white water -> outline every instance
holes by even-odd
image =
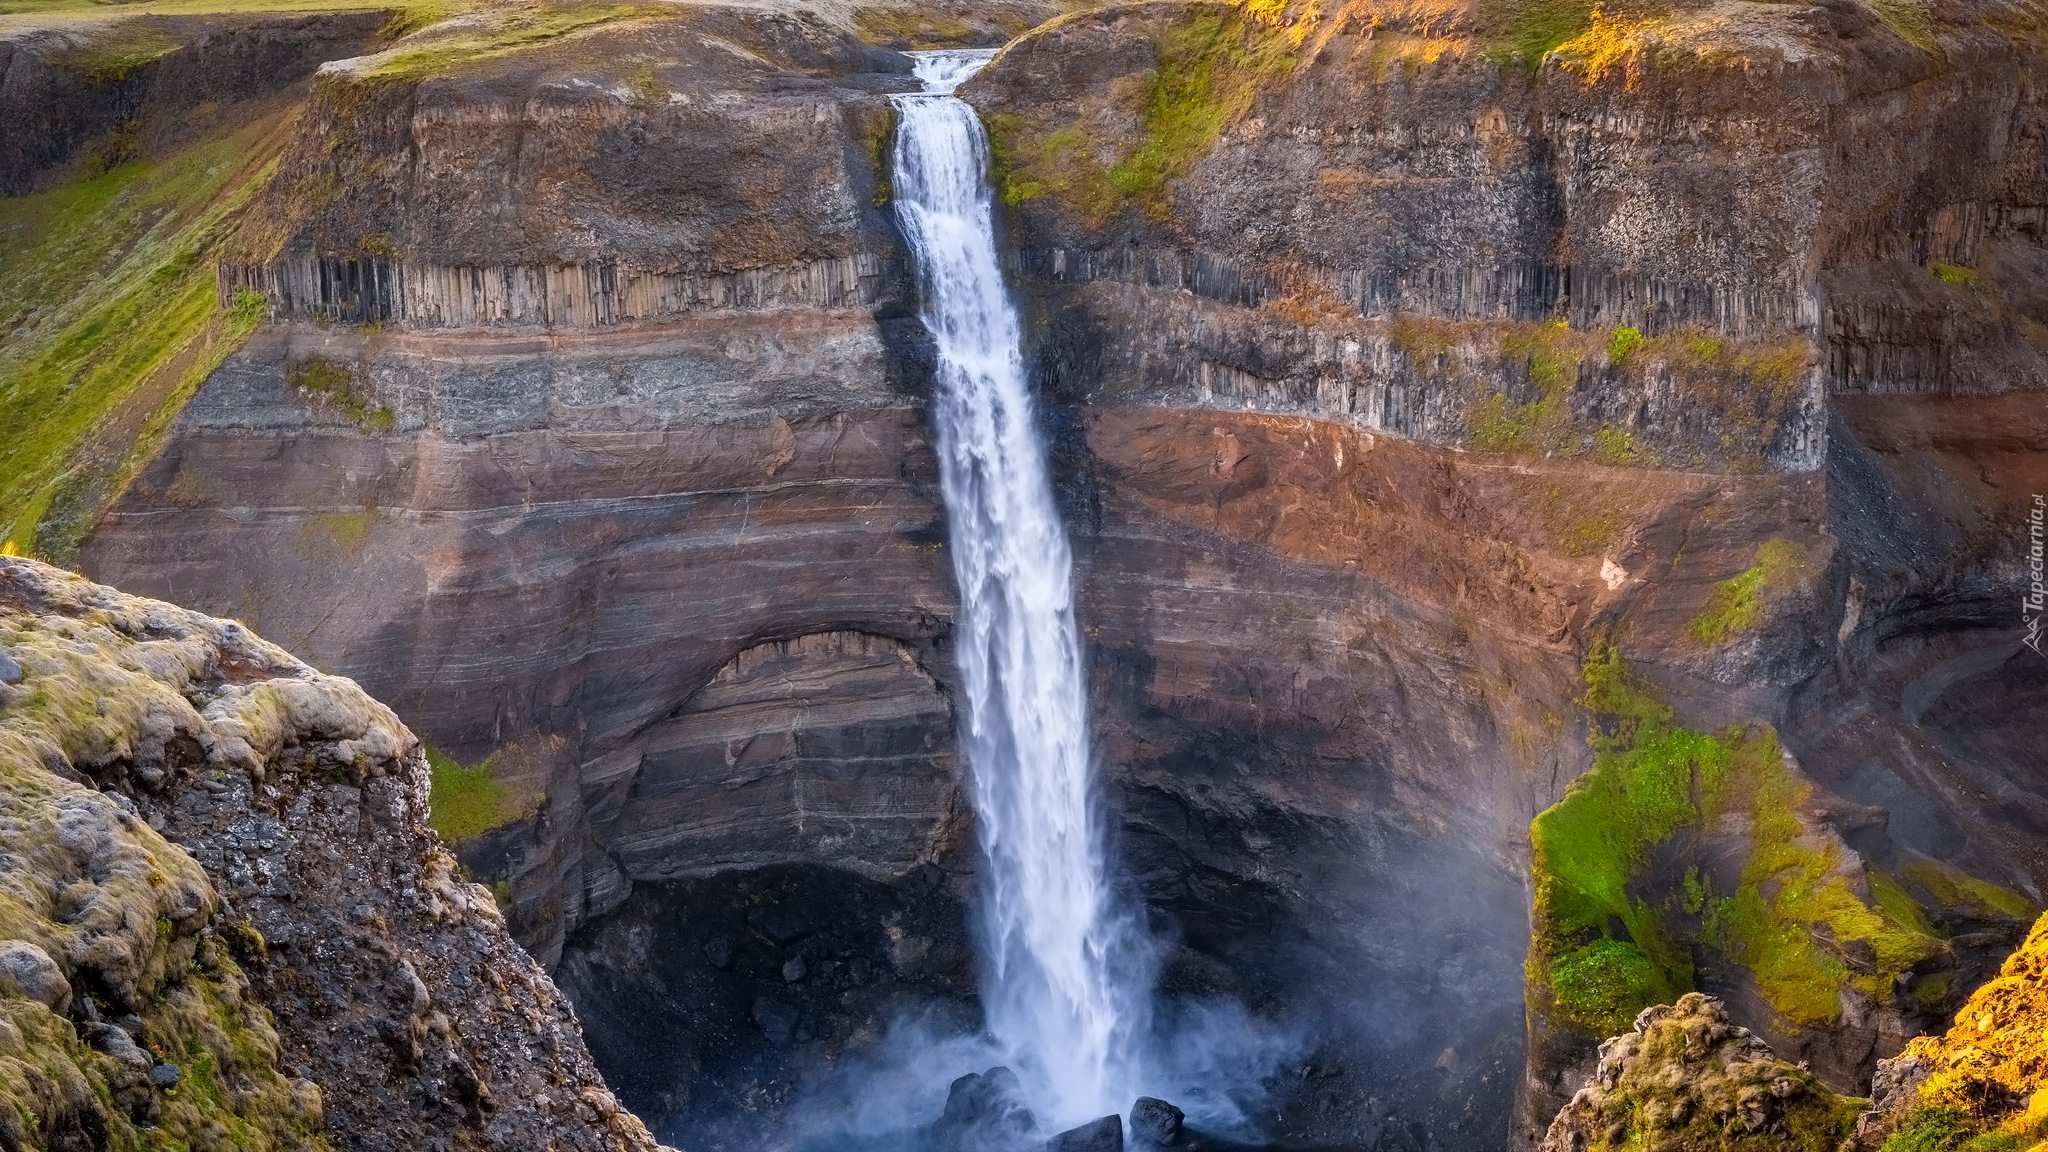
[[[1151,994],[1142,935],[1116,907],[1108,885],[1103,819],[1096,802],[1067,538],[1055,507],[1021,360],[1019,320],[1001,277],[992,228],[985,134],[974,111],[950,94],[992,56],[991,52],[914,53],[924,93],[894,98],[900,115],[892,176],[896,208],[922,276],[923,317],[939,353],[935,421],[954,568],[961,595],[956,647],[966,695],[962,737],[969,758],[979,838],[985,857],[983,998],[988,1026],[1043,1120],[1059,1127],[1126,1109],[1136,1094],[1138,1051]]]

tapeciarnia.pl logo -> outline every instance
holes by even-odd
[[[2028,518],[2029,541],[2027,559],[2030,584],[2023,601],[2024,645],[2039,654],[2043,654],[2042,642],[2043,614],[2048,608],[2048,585],[2044,585],[2044,542],[2044,535],[2048,533],[2048,504],[2043,495],[2034,494]]]

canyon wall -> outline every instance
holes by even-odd
[[[1718,992],[1742,1021],[1846,1091],[1983,977],[2044,895],[2026,750],[2048,683],[2017,641],[2025,499],[2044,490],[2041,49],[2017,7],[1946,14],[1930,52],[1849,0],[1821,5],[1702,4],[1609,31],[1631,53],[1502,57],[1481,8],[1361,4],[1317,17],[1157,3],[1068,15],[1016,42],[964,92],[991,125],[1002,226],[1077,561],[1095,719],[1128,874],[1170,941],[1169,992],[1228,995],[1302,1027],[1264,1116],[1271,1136],[1385,1148],[1480,1148],[1540,1135],[1619,1008],[1574,998],[1573,958],[1643,954],[1650,980]],[[905,1005],[969,1002],[960,908],[974,881],[952,732],[951,585],[924,410],[930,363],[887,201],[888,93],[911,88],[905,64],[838,12],[705,8],[604,19],[514,51],[493,48],[489,22],[429,31],[323,72],[284,160],[223,262],[220,291],[261,290],[273,320],[210,377],[80,555],[93,576],[239,618],[368,689],[457,759],[526,764],[537,805],[460,850],[504,894],[509,922],[564,982],[624,1100],[656,1124],[708,1112],[702,1147],[737,1146],[731,1108],[776,1109],[761,1070],[831,1061]],[[1740,795],[1693,804],[1626,852],[1605,913],[1564,912],[1542,837],[1646,763],[1651,739],[1727,769]],[[1777,836],[1812,848],[1797,864],[1884,927],[1807,929],[1752,846]],[[1802,968],[1758,974],[1757,931],[1793,931]],[[1746,886],[1773,894],[1745,935],[1711,916]],[[700,923],[723,951],[674,933]]]

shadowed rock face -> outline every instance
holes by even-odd
[[[1340,24],[1306,66],[1272,76],[1158,202],[1098,214],[1057,191],[1004,209],[1078,577],[1097,736],[1123,857],[1171,949],[1165,986],[1302,1020],[1306,1041],[1275,1090],[1273,1136],[1383,1148],[1488,1148],[1541,1135],[1600,1037],[1537,1011],[1524,1041],[1530,821],[1588,767],[1581,657],[1608,635],[1691,729],[1771,723],[1817,796],[1797,814],[1803,833],[1882,867],[1939,860],[2040,899],[2030,741],[2048,686],[2016,652],[2017,510],[2045,489],[2026,271],[2038,257],[2039,69],[1974,32],[1942,72],[1847,3],[1776,14],[1754,65],[1588,82],[1551,64],[1532,77],[1467,54],[1380,67],[1381,42]],[[81,556],[94,574],[244,619],[365,685],[463,759],[540,739],[541,811],[462,848],[478,874],[512,883],[512,924],[569,989],[627,1103],[725,1141],[788,1103],[764,1085],[840,1052],[904,1003],[971,1005],[961,902],[973,887],[951,730],[950,579],[923,406],[930,367],[870,147],[900,72],[823,25],[705,10],[698,24],[623,27],[350,101],[345,74],[314,109],[265,210],[284,253],[227,275],[267,290],[282,317],[214,374]],[[1025,39],[970,87],[1016,162],[1033,137],[1079,119],[1110,154],[1144,132],[1135,87],[1196,5],[1082,15]],[[1782,1023],[1742,966],[1702,961],[1700,981],[1773,1046],[1846,1089],[1934,1008],[1903,993],[1809,1028]],[[1813,569],[1721,641],[1699,640],[1694,623],[1773,539],[1801,549]],[[1958,997],[2009,926],[1956,904],[1943,959]],[[628,94],[615,56],[642,51],[681,63],[656,77],[689,100],[657,106]],[[300,214],[292,193],[385,161],[331,215]],[[1658,868],[1744,855],[1740,831],[1687,844]],[[1945,283],[1927,261],[1983,267],[1995,290]],[[1654,343],[1615,363],[1607,339],[1624,322]],[[761,918],[772,904],[811,925],[785,938]],[[303,321],[389,318],[382,331]]]
[[[612,760],[638,762],[616,811],[593,811],[593,829],[624,873],[644,881],[700,876],[800,860],[839,866],[882,877],[900,875],[941,849],[934,841],[957,824],[959,771],[949,736],[954,719],[948,701],[905,644],[860,633],[834,632],[757,646],[741,652],[669,718],[646,730]]]

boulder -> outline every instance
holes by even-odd
[[[1166,1101],[1150,1097],[1140,1097],[1133,1103],[1129,1116],[1131,1137],[1139,1146],[1171,1147],[1178,1141],[1182,1133],[1185,1114],[1181,1109]]]
[[[943,1113],[930,1130],[931,1144],[937,1152],[996,1152],[1027,1147],[1038,1124],[1025,1101],[1017,1077],[1009,1068],[998,1066],[983,1073],[963,1075],[952,1083]]]
[[[1111,1114],[1058,1134],[1046,1144],[1046,1152],[1122,1152],[1124,1145],[1122,1118],[1115,1114]]]

